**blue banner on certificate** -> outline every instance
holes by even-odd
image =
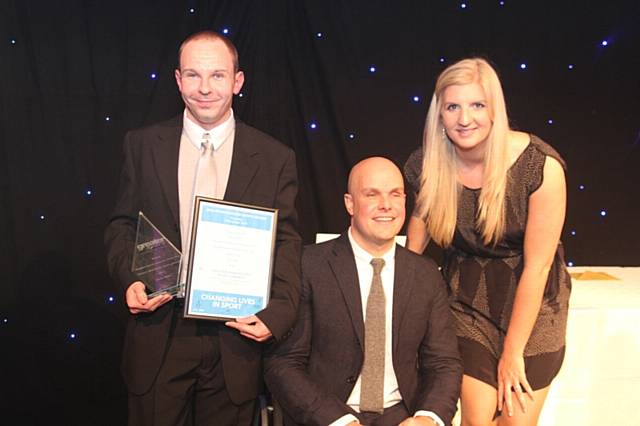
[[[234,203],[198,196],[195,200],[185,297],[185,306],[184,317],[191,318],[226,320],[253,315],[266,307],[269,300],[277,220],[277,210]]]
[[[263,297],[238,294],[224,293],[198,290],[193,292],[192,307],[191,309],[194,314],[230,317],[234,318],[252,315],[263,306]]]

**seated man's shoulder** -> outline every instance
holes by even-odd
[[[436,262],[429,256],[424,255],[420,255],[401,246],[397,246],[397,250],[402,253],[412,262],[414,262],[417,268],[421,268],[426,271],[433,272],[439,272],[439,268]]]
[[[396,255],[396,268],[398,268],[398,256],[403,256],[407,262],[404,266],[400,265],[400,267],[408,267],[410,263],[411,275],[415,281],[422,284],[413,288],[418,291],[422,291],[426,294],[431,295],[436,294],[440,292],[445,293],[446,289],[445,283],[441,272],[436,262],[430,257],[423,255],[419,255],[402,247],[398,247],[398,251]]]

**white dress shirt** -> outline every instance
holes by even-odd
[[[215,197],[221,200],[224,196],[228,181],[232,158],[235,135],[235,121],[232,109],[228,119],[212,129],[208,130],[203,128],[189,118],[185,109],[183,117],[183,128],[180,143],[178,163],[178,181],[180,226],[183,261],[181,268],[180,283],[186,282],[189,251],[194,199],[195,197],[194,191],[198,162],[201,155],[201,144],[205,133],[209,134],[208,139],[214,147],[213,155],[216,167],[216,182]]]

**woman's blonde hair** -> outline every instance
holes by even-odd
[[[447,137],[441,120],[442,96],[446,88],[453,85],[479,83],[484,91],[492,123],[492,127],[487,138],[482,186],[480,194],[476,228],[481,234],[485,244],[495,244],[503,236],[505,228],[505,195],[508,167],[507,137],[509,128],[503,92],[496,72],[486,60],[479,58],[472,58],[462,60],[446,68],[438,78],[427,116],[423,138],[423,147],[424,157],[422,167],[421,183],[417,203],[419,216],[424,220],[430,237],[441,246],[446,247],[452,243],[456,223],[458,199],[461,188],[457,178],[456,156],[454,147]]]

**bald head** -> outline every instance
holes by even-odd
[[[350,173],[348,183],[348,192],[344,197],[345,206],[351,217],[351,231],[356,242],[373,256],[379,256],[389,250],[394,243],[395,237],[402,227],[405,217],[405,197],[403,177],[397,166],[388,159],[381,157],[372,157],[361,161],[354,166]]]
[[[369,157],[357,163],[351,170],[348,179],[348,187],[347,189],[348,193],[353,194],[353,190],[355,189],[356,185],[360,185],[363,178],[374,173],[394,175],[402,183],[402,175],[398,167],[391,161],[383,157]]]

